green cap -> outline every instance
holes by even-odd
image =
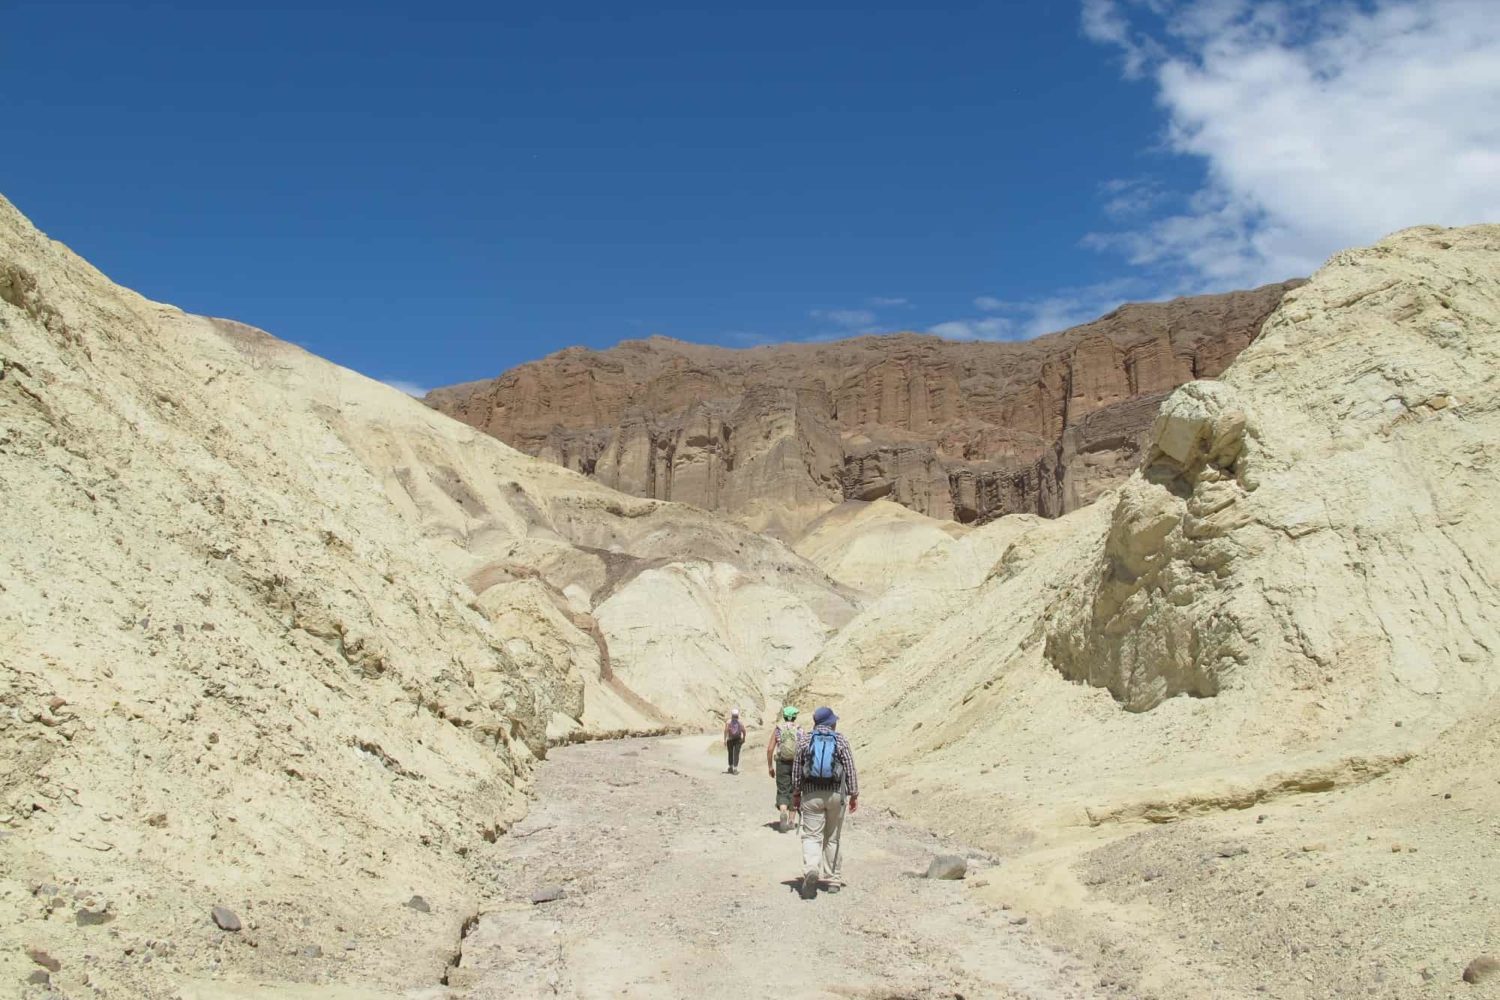
[[[798,709],[792,706],[787,706],[783,708],[782,713],[783,718],[787,720],[791,720],[796,718],[798,714]]]

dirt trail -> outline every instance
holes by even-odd
[[[844,838],[845,889],[803,901],[792,886],[801,865],[797,835],[774,830],[773,784],[763,769],[763,754],[746,753],[741,775],[729,776],[708,735],[668,739],[603,742],[555,750],[541,772],[536,810],[507,836],[510,848],[496,867],[493,908],[482,914],[464,941],[460,964],[449,973],[452,995],[470,1000],[519,996],[604,997],[698,997],[732,993],[794,997],[923,998],[968,997],[1086,998],[1100,995],[1084,964],[1038,938],[1018,915],[980,903],[968,887],[1003,877],[1004,868],[986,854],[948,843],[882,814],[877,799],[851,819]],[[971,859],[968,881],[933,881],[918,877],[934,853],[964,853]],[[552,883],[564,887],[564,898],[534,906],[529,894]]]

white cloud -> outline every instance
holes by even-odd
[[[1086,245],[1122,252],[1131,262],[1205,287],[1252,284],[1309,272],[1335,250],[1372,241],[1393,230],[1424,223],[1452,225],[1500,220],[1500,11],[1493,0],[1276,0],[1083,0],[1084,33],[1124,54],[1124,73],[1151,79],[1167,119],[1166,150],[1201,160],[1207,173],[1199,189],[1185,193],[1178,211],[1123,231],[1090,235]],[[1126,199],[1115,214],[1140,210]]]
[[[992,296],[985,295],[974,298],[973,302],[974,306],[983,311],[998,311],[1006,308],[1006,303],[1002,300]]]
[[[902,297],[877,297],[869,298],[868,303],[871,307],[882,308],[905,306],[910,304],[909,299]]]
[[[431,391],[429,387],[423,386],[408,380],[397,378],[383,378],[379,380],[388,386],[414,397],[421,398]]]

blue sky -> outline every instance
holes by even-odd
[[[731,345],[907,328],[963,337],[1024,337],[1094,316],[1124,299],[1238,286],[1300,273],[1340,245],[1406,224],[1500,218],[1493,188],[1500,87],[1484,66],[1500,66],[1486,0],[1397,0],[1340,4],[1070,0],[1066,2],[798,5],[260,3],[231,5],[11,0],[0,45],[0,84],[7,110],[0,190],[39,225],[122,283],[187,309],[246,321],[373,376],[426,387],[485,376],[573,343],[600,347],[651,333]],[[1467,58],[1477,71],[1434,83],[1398,111],[1454,147],[1456,180],[1434,176],[1432,154],[1377,172],[1364,167],[1373,128],[1391,114],[1370,104],[1373,73],[1439,70]],[[1369,173],[1386,212],[1366,211],[1352,171]],[[1302,233],[1335,192],[1353,207]],[[1333,119],[1287,126],[1323,102]],[[1433,106],[1462,109],[1434,124]]]

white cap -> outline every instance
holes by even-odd
[[[737,707],[732,710],[732,716],[737,716],[740,714],[740,710]]]

